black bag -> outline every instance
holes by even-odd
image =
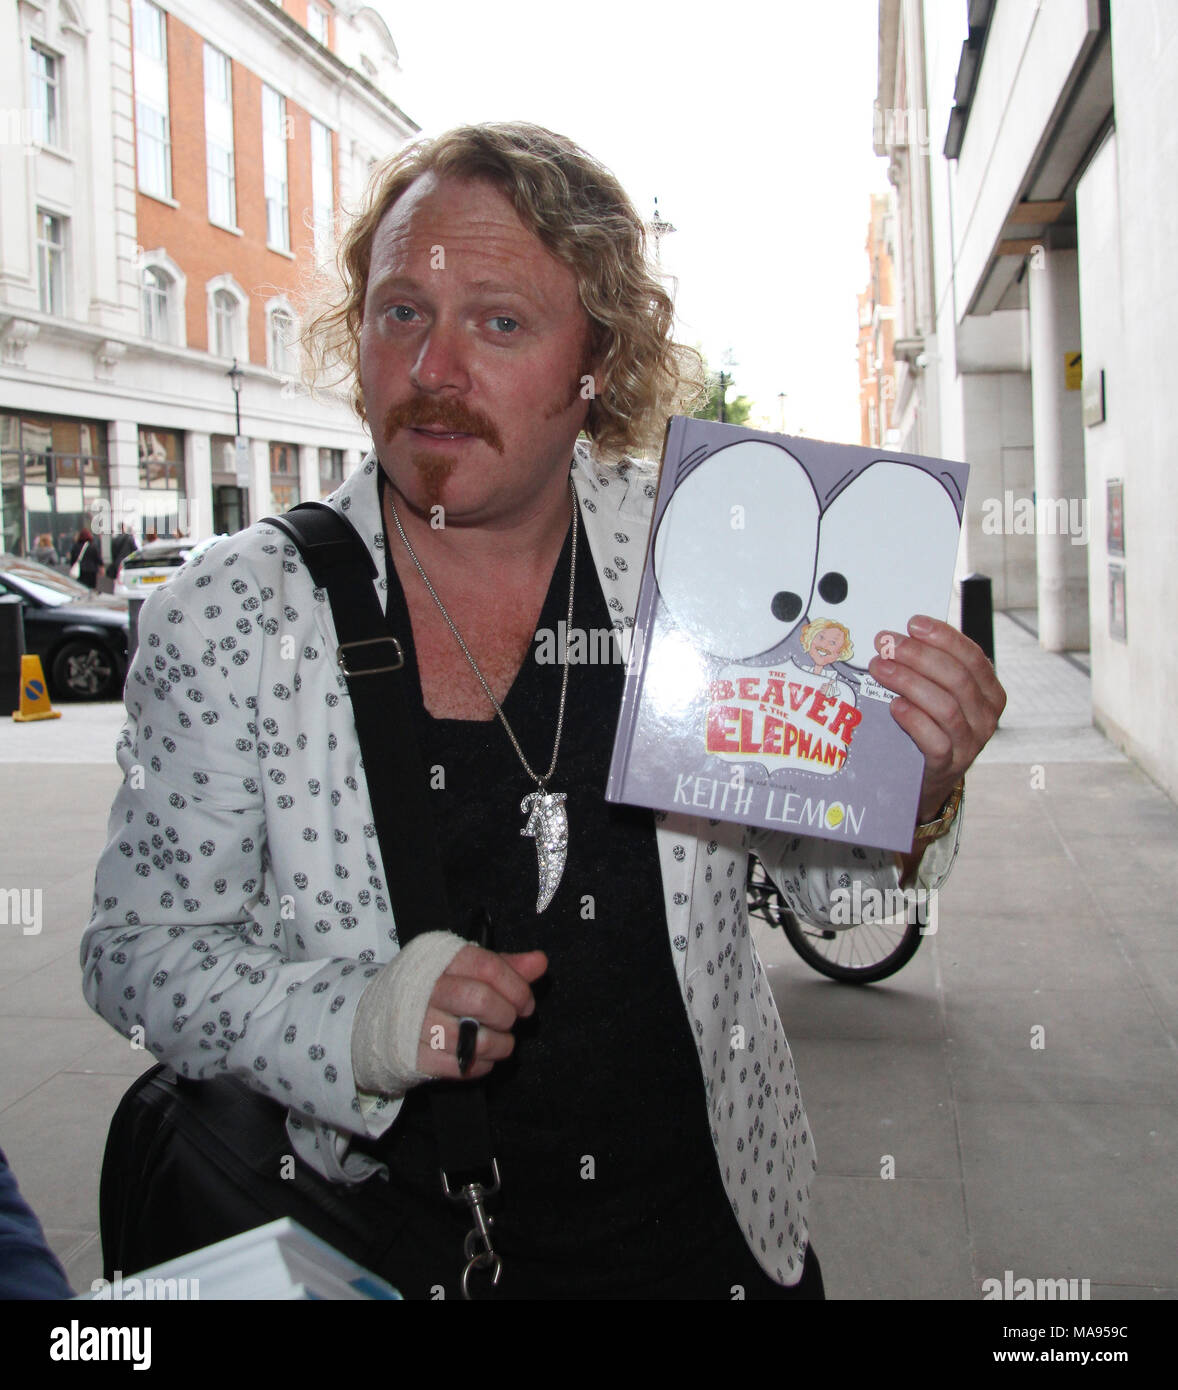
[[[230,1076],[194,1083],[160,1063],[138,1078],[123,1097],[111,1122],[100,1182],[100,1223],[105,1277],[108,1283],[287,1215],[365,1267],[374,1270],[405,1224],[378,1177],[360,1186],[331,1183],[294,1158],[283,1107]]]

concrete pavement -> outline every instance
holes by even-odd
[[[758,927],[758,939],[794,1050],[820,1156],[812,1228],[831,1299],[979,1298],[989,1277],[1088,1279],[1093,1298],[1178,1298],[1178,1243],[1175,1239],[1178,1151],[1178,807],[1092,728],[1083,663],[1043,653],[1024,626],[998,615],[997,668],[1011,698],[1002,728],[969,778],[963,850],[940,902],[939,929],[894,979],[865,989],[839,986],[809,971],[776,930]],[[100,1274],[97,1228],[98,1175],[108,1121],[130,1079],[150,1062],[90,1012],[81,997],[77,945],[89,911],[93,869],[119,773],[112,760],[120,706],[66,707],[63,719],[24,727],[0,720],[0,782],[5,792],[0,887],[41,887],[43,925],[39,935],[0,925],[0,1143],[77,1289]]]

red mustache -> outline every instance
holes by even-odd
[[[504,448],[500,434],[493,421],[483,413],[452,397],[432,398],[418,395],[390,407],[384,419],[384,437],[387,443],[399,429],[437,426],[447,431],[472,435],[483,440],[502,455]]]

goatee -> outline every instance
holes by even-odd
[[[427,506],[431,508],[440,505],[446,482],[455,469],[457,460],[451,458],[420,454],[412,456],[411,460],[418,474]]]

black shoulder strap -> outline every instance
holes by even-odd
[[[414,725],[403,677],[404,655],[400,641],[390,632],[373,584],[377,571],[370,553],[350,522],[334,509],[320,503],[304,503],[281,516],[264,519],[287,534],[299,548],[316,586],[327,591],[339,642],[338,662],[348,687],[389,890],[401,945],[422,931],[452,927],[436,836],[426,794],[426,775],[413,731]]]
[[[327,591],[339,642],[339,664],[348,685],[383,864],[401,945],[423,931],[447,928],[466,936],[468,932],[453,921],[446,895],[436,830],[427,792],[427,776],[414,734],[414,721],[405,687],[403,648],[389,629],[373,583],[378,571],[364,542],[346,517],[323,503],[309,502],[263,521],[280,529],[297,545],[316,585]],[[485,1098],[481,1082],[431,1083],[430,1092],[442,1163],[453,1183],[457,1174],[490,1169],[492,1148]]]

